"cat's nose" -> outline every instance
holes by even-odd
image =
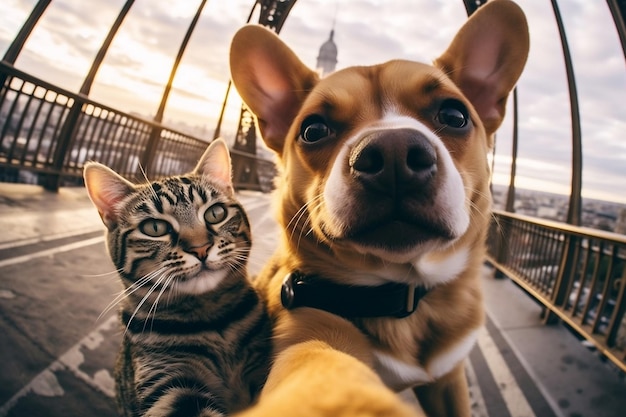
[[[211,246],[211,242],[201,246],[190,247],[185,250],[188,253],[190,253],[197,257],[200,261],[204,262],[207,259],[209,250],[212,245]]]

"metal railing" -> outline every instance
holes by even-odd
[[[191,171],[209,142],[166,127],[161,124],[128,114],[95,102],[81,95],[67,91],[16,69],[0,61],[0,73],[5,80],[0,93],[0,181],[35,183],[51,188],[61,184],[81,183],[83,164],[90,160],[102,162],[128,178],[143,180],[142,170],[149,173],[151,179]],[[255,166],[261,176],[271,179],[253,183],[243,178],[234,178],[236,187],[266,191],[270,188],[274,167],[271,161],[260,159],[255,155],[238,152],[232,157],[245,160],[256,159]],[[75,106],[80,106],[80,112],[74,112],[77,116],[73,121],[71,109]]]
[[[588,341],[622,370],[626,372],[626,302],[625,298],[626,282],[626,236],[495,210],[490,230],[488,244],[488,262],[515,282],[546,308],[546,321],[553,317],[560,319],[580,336]]]

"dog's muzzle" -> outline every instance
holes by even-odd
[[[413,192],[418,191],[423,195],[431,193],[437,171],[437,156],[435,148],[423,134],[413,129],[394,129],[374,132],[365,137],[355,146],[350,155],[349,163],[351,170],[351,174],[367,191],[393,196],[409,191]]]
[[[426,135],[416,129],[406,128],[376,130],[362,137],[349,152],[347,161],[349,170],[347,181],[349,185],[349,193],[346,197],[347,204],[350,208],[342,219],[345,225],[343,236],[364,247],[373,247],[396,252],[410,250],[426,242],[432,242],[436,240],[448,241],[456,237],[445,214],[446,206],[439,202],[440,184],[445,176],[441,174],[437,149]]]

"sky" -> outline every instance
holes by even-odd
[[[353,65],[375,64],[397,58],[430,62],[443,52],[466,16],[462,0],[297,0],[281,32],[281,37],[311,68],[315,67],[319,47],[327,40],[334,21],[335,41],[338,47],[338,69]],[[626,62],[606,1],[559,0],[574,65],[581,116],[583,143],[583,197],[626,203],[626,103]],[[569,194],[571,171],[571,126],[569,98],[561,45],[550,0],[517,0],[530,21],[531,49],[526,68],[518,84],[519,134],[516,187]],[[136,0],[115,39],[96,78],[90,94],[91,99],[120,110],[152,117],[156,112],[176,54],[200,0]],[[244,24],[254,0],[208,0],[202,15],[181,62],[165,112],[165,124],[184,123],[211,138],[229,80],[228,55],[230,40],[237,29]],[[77,92],[104,38],[123,5],[125,0],[53,0],[27,42],[15,65],[20,69],[68,90]],[[1,0],[0,5],[0,55],[4,53],[34,6],[37,0]],[[507,118],[497,134],[493,182],[508,185],[511,160],[512,106],[509,101]],[[235,130],[241,101],[231,93],[222,133],[228,138]]]

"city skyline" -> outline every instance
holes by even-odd
[[[335,18],[335,39],[339,52],[337,68],[360,64],[368,65],[399,58],[430,62],[442,52],[466,18],[462,2],[439,1],[377,0],[311,1],[299,0],[293,8],[280,35],[308,66],[314,68],[319,48],[327,39]],[[622,50],[606,2],[560,1],[560,5],[574,62],[580,102],[583,140],[583,197],[626,203],[626,144],[619,135],[626,127],[626,107],[621,102],[626,92],[626,75]],[[519,142],[516,187],[568,194],[570,189],[571,129],[569,102],[560,41],[549,2],[518,0],[528,17],[531,35],[531,52],[527,67],[518,85],[519,115]],[[175,55],[200,1],[136,1],[120,30],[96,78],[90,98],[121,110],[150,116],[155,113]],[[231,36],[245,21],[254,1],[235,0],[227,2],[209,1],[183,58],[165,114],[165,122],[181,122],[213,132],[228,82],[228,49]],[[123,5],[123,1],[91,0],[88,7],[80,0],[54,0],[32,34],[16,64],[17,68],[71,91],[77,91],[107,31]],[[0,7],[0,54],[4,52],[35,4],[36,0],[6,0]],[[511,106],[509,102],[509,113],[497,136],[493,183],[508,185],[511,156]],[[224,131],[235,130],[241,101],[231,93]]]

